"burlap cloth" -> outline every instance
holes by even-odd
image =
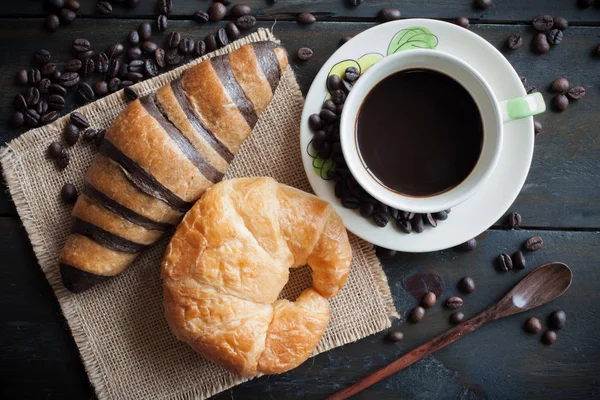
[[[63,205],[58,196],[63,183],[72,182],[81,190],[84,174],[96,153],[92,145],[80,143],[70,149],[71,161],[67,169],[61,172],[45,156],[48,143],[59,139],[69,118],[65,117],[50,125],[32,130],[9,143],[0,153],[0,159],[7,184],[41,267],[56,295],[80,352],[85,367],[99,399],[188,399],[210,397],[245,380],[204,359],[185,344],[178,342],[170,332],[163,315],[160,262],[170,235],[145,252],[121,275],[82,294],[71,294],[62,286],[58,270],[58,254],[66,239],[71,225],[70,207]],[[229,169],[226,178],[249,176],[270,176],[281,182],[307,191],[311,190],[302,166],[299,142],[299,128],[303,99],[292,70],[287,68],[270,106],[262,115],[251,136],[244,144]],[[331,300],[331,320],[315,354],[359,339],[389,327],[390,317],[396,315],[386,278],[370,244],[351,235],[353,262],[351,273],[343,291]],[[89,120],[93,129],[107,128],[126,104],[121,91],[79,109]],[[293,299],[311,283],[307,266],[293,271],[281,297]],[[135,88],[140,95],[145,95],[180,75],[185,69],[201,61],[204,57],[153,79],[137,84]],[[225,53],[251,41],[276,40],[269,31],[261,30],[210,55]]]

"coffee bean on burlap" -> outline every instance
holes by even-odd
[[[77,199],[78,196],[77,191],[74,185],[69,183],[65,183],[62,188],[60,193],[63,203],[70,205],[75,203]]]
[[[70,114],[70,122],[79,128],[84,129],[88,128],[90,126],[88,120],[84,115],[79,112],[75,111]]]
[[[71,123],[65,127],[63,134],[64,139],[66,143],[70,146],[72,146],[76,144],[78,140],[80,135],[80,131],[78,127]]]
[[[133,89],[129,87],[125,87],[124,90],[124,94],[127,101],[130,102],[135,100],[138,99],[138,96],[134,89]]]

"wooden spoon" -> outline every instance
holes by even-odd
[[[326,400],[337,400],[346,399],[418,361],[430,354],[452,343],[467,334],[476,330],[488,322],[535,308],[553,300],[563,294],[570,286],[572,279],[572,273],[569,267],[562,263],[555,262],[542,265],[534,270],[525,277],[506,295],[500,301],[474,317],[445,332],[394,361],[386,366],[363,378],[354,384],[326,398]]]

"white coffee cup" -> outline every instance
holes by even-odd
[[[545,105],[542,95],[537,93],[518,98],[499,101],[484,78],[467,63],[454,56],[440,51],[419,49],[400,52],[386,57],[367,70],[356,83],[347,97],[341,117],[340,128],[340,139],[344,158],[353,176],[362,187],[375,198],[387,205],[401,210],[422,213],[430,213],[452,208],[465,201],[475,194],[490,175],[497,164],[503,143],[504,125],[512,120],[530,117],[545,111]],[[445,192],[430,196],[419,197],[404,195],[382,185],[367,169],[361,158],[357,139],[356,124],[361,105],[370,90],[385,78],[395,73],[411,69],[427,69],[442,73],[452,78],[459,83],[467,90],[478,106],[483,124],[483,139],[482,150],[478,161],[469,176],[456,186]]]

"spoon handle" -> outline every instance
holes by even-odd
[[[430,354],[454,342],[463,336],[476,330],[488,322],[492,321],[498,317],[495,306],[484,311],[472,318],[441,334],[399,358],[382,368],[361,379],[357,382],[350,386],[329,396],[324,400],[339,400],[346,399],[356,394],[378,382],[409,366]]]

